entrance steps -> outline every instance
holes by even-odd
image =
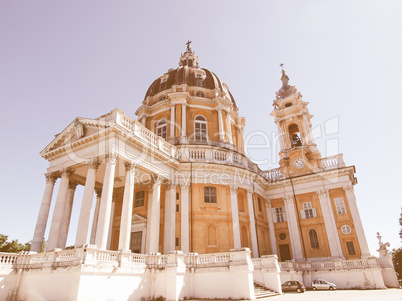
[[[254,286],[255,298],[258,299],[275,296],[280,294],[265,287],[255,282],[254,281]]]

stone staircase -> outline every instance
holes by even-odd
[[[261,285],[255,282],[254,281],[254,286],[255,298],[258,299],[274,296],[278,295],[280,294],[276,292],[268,289]]]

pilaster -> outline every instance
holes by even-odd
[[[293,256],[293,259],[297,261],[303,259],[303,253],[301,243],[301,237],[299,231],[297,217],[294,203],[294,199],[293,196],[288,195],[284,197],[284,202],[286,209],[287,220],[290,237],[291,244]]]
[[[231,185],[230,188],[231,209],[232,213],[232,218],[233,234],[234,248],[236,249],[240,249],[241,247],[240,224],[239,226],[238,202],[237,195],[238,187],[234,185]]]
[[[360,247],[362,254],[362,258],[366,258],[371,256],[368,246],[366,238],[364,232],[359,212],[357,207],[356,198],[354,193],[354,189],[352,185],[347,185],[349,186],[344,186],[344,190],[346,194],[351,212],[352,217],[356,231]]]
[[[332,257],[344,259],[342,252],[342,250],[334,216],[331,204],[328,189],[324,189],[317,191],[323,216],[325,226],[327,234],[328,240],[329,245]]]
[[[181,192],[181,249],[184,253],[188,253],[190,251],[189,249],[190,241],[189,232],[190,234],[189,227],[189,189],[190,183],[186,183],[182,182],[181,184],[180,182]]]

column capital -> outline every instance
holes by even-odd
[[[151,176],[153,184],[155,185],[156,184],[160,185],[162,182],[164,178],[161,175],[157,174],[152,174]]]
[[[252,198],[254,192],[252,191],[254,190],[248,189],[247,192],[247,196],[248,198]]]
[[[178,183],[175,181],[169,181],[166,185],[168,190],[173,189],[175,189],[177,187]]]
[[[126,171],[135,171],[138,166],[139,165],[135,163],[130,161],[127,161],[124,163]]]
[[[265,203],[266,207],[267,208],[271,208],[272,207],[271,200],[272,199],[266,199]]]
[[[354,192],[354,188],[353,185],[347,185],[343,186],[344,191],[347,193],[352,193]]]
[[[87,162],[88,166],[90,169],[94,169],[97,170],[101,162],[96,158],[97,159],[91,159]]]
[[[230,185],[230,190],[231,194],[237,194],[238,188],[238,186],[232,185]]]
[[[53,182],[53,185],[58,177],[57,174],[58,173],[52,172],[48,173],[46,173],[44,174],[46,179],[46,183]]]
[[[329,190],[327,189],[321,189],[323,190],[318,190],[317,193],[319,197],[324,197],[322,196],[328,197],[329,195]]]
[[[294,200],[293,195],[285,195],[283,198],[285,206],[286,205],[290,205],[294,203]]]
[[[181,190],[187,190],[189,189],[190,183],[188,182],[180,182],[179,184],[181,188]]]
[[[61,170],[61,177],[70,178],[71,176],[75,171],[69,168],[64,168],[66,169]]]
[[[114,152],[110,152],[106,154],[105,153],[105,158],[107,163],[110,164],[115,165],[117,163],[118,155]]]

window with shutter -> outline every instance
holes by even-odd
[[[345,214],[346,214],[346,209],[345,204],[343,198],[344,197],[337,197],[339,198],[334,198],[336,208],[337,212],[338,215]]]

